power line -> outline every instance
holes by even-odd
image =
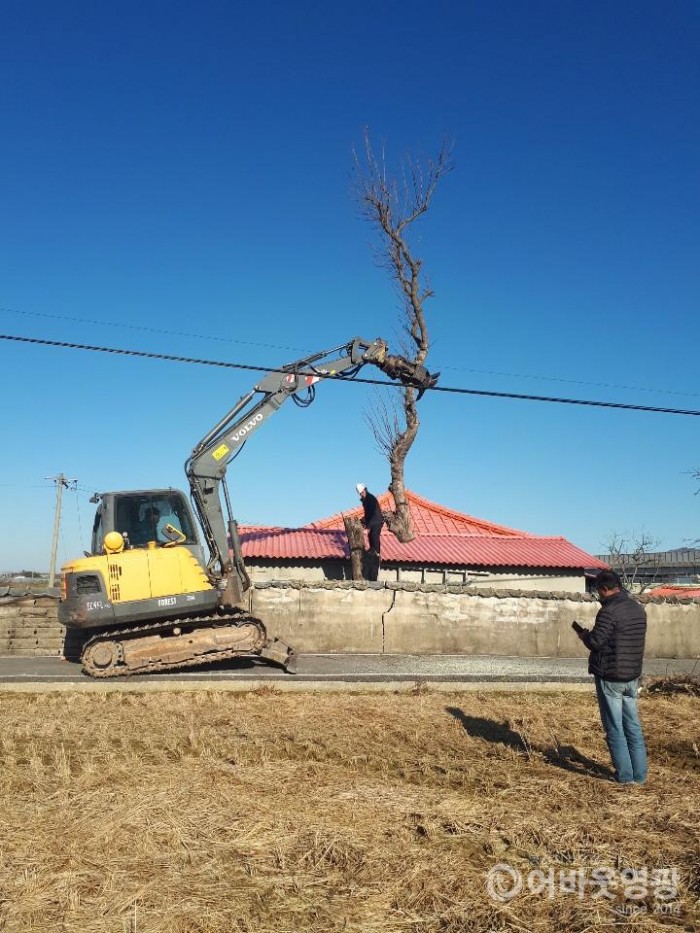
[[[474,396],[583,406],[613,409],[693,416],[700,416],[700,410],[690,410],[633,404],[515,393],[440,386],[435,386],[425,391]],[[149,352],[81,344],[12,335],[0,334],[0,339],[30,344],[91,351],[141,358],[233,369],[263,372],[280,372],[282,368],[201,359]],[[394,388],[402,388],[396,383],[358,377],[353,377],[352,381],[365,384]]]
[[[213,334],[201,334],[150,327],[143,325],[130,324],[122,321],[110,321],[87,319],[74,316],[62,315],[14,309],[3,306],[0,311],[10,313],[76,323],[119,328],[157,334],[237,344],[268,349],[278,349],[297,353],[310,354],[309,349],[286,345],[249,341]],[[676,395],[690,397],[698,397],[699,393],[667,389],[661,389],[614,383],[605,383],[536,374],[515,373],[504,371],[484,370],[467,367],[461,367],[437,364],[436,368],[442,371],[465,372],[482,375],[555,382],[592,387],[620,389],[658,394]]]
[[[83,537],[81,515],[79,501],[80,498],[78,494],[79,487],[76,479],[74,487],[72,487],[76,494],[75,498],[77,517],[78,531],[79,541],[83,542]]]
[[[0,488],[10,488],[33,489],[48,489],[54,487],[43,484],[28,484],[6,483],[1,483]]]
[[[27,316],[32,316],[75,323],[114,327],[166,335],[208,340],[213,340],[218,342],[239,344],[247,346],[271,349],[278,349],[303,353],[307,351],[303,348],[250,341],[213,334],[205,335],[180,331],[174,331],[140,325],[136,325],[118,321],[91,320],[73,316],[51,314],[44,312],[25,311],[2,306],[0,311]]]
[[[481,370],[462,367],[444,366],[440,370],[447,370],[473,373],[483,375],[490,375],[502,377],[528,379],[546,382],[556,382],[574,385],[611,389],[620,389],[657,394],[675,395],[698,398],[700,393],[666,389],[660,389],[622,384],[594,382],[560,377],[531,374],[514,373],[505,371]]]

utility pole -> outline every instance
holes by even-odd
[[[68,480],[61,472],[57,477],[47,477],[45,478],[54,481],[57,485],[57,498],[54,523],[50,564],[49,573],[49,586],[51,589],[54,585],[56,559],[60,524],[61,506],[63,487],[68,488],[72,484],[77,484],[77,479]]]

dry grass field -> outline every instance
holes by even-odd
[[[643,696],[641,707],[650,749],[651,777],[645,789],[623,789],[606,780],[608,760],[593,694],[417,693],[413,694],[294,694],[265,691],[245,694],[206,692],[139,693],[0,694],[0,930],[42,933],[261,933],[287,931],[344,931],[434,933],[501,931],[695,930],[700,922],[700,698],[684,692]],[[508,900],[503,871],[522,881],[522,891]]]

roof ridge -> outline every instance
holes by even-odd
[[[418,509],[422,509],[449,519],[458,524],[469,524],[503,536],[521,536],[529,538],[543,537],[528,532],[472,516],[447,507],[421,496],[409,489],[405,489],[405,495],[410,507],[411,503]],[[304,527],[315,528],[328,528],[343,520],[344,516],[353,516],[361,512],[362,508],[360,503],[350,509],[342,510],[324,518],[307,523]],[[387,491],[377,496],[381,506],[395,509],[395,501],[391,492]]]
[[[484,528],[496,528],[501,532],[505,531],[511,534],[522,535],[528,537],[535,537],[531,533],[472,516],[447,507],[419,495],[411,490],[405,489],[406,497],[409,501],[413,500],[419,505],[432,511],[462,522],[466,519],[471,523],[478,525]]]

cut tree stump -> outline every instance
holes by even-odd
[[[343,516],[344,524],[349,546],[351,563],[352,575],[352,580],[361,580],[365,579],[363,572],[363,559],[365,550],[364,541],[364,532],[359,519],[351,518]]]

